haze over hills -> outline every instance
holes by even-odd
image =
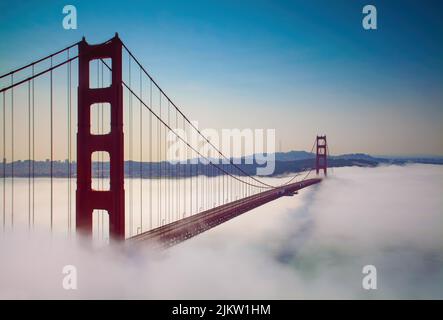
[[[147,162],[125,161],[125,176],[130,177],[139,178],[186,177],[198,175],[215,176],[218,174],[216,169],[211,170],[210,165],[202,163],[184,164],[171,164],[168,162]],[[354,153],[352,154],[335,155],[328,157],[328,167],[345,167],[349,166],[370,167],[375,167],[381,164],[389,164],[402,165],[410,163],[433,164],[443,165],[443,157],[389,157],[384,158],[380,157],[374,157],[370,155],[362,153]],[[275,176],[305,171],[315,167],[315,153],[303,151],[290,151],[288,152],[279,152],[275,153],[275,168],[274,173],[270,176]],[[0,177],[11,177],[13,172],[14,177],[28,177],[34,168],[34,177],[50,177],[51,162],[49,160],[43,161],[19,161],[13,163],[7,163],[4,169],[0,164]],[[52,166],[53,176],[62,178],[69,176],[69,170],[72,177],[76,177],[76,161],[70,163],[66,160],[64,161],[54,161]],[[256,175],[256,168],[265,166],[250,160],[255,158],[255,155],[233,160],[245,173],[252,175]],[[92,168],[94,177],[109,177],[109,162],[93,162]],[[218,159],[210,159],[216,164]],[[230,164],[219,164],[219,166],[227,166]],[[270,154],[267,159],[273,158]]]

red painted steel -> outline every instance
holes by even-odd
[[[326,135],[324,136],[317,136],[316,145],[317,146],[316,151],[316,174],[318,175],[321,169],[322,170],[323,170],[325,177],[327,174],[327,142]]]
[[[122,43],[117,34],[114,38],[102,44],[94,45],[88,44],[84,38],[79,44],[79,57],[78,116],[77,149],[77,179],[76,202],[76,227],[78,232],[87,236],[92,236],[92,214],[94,209],[106,210],[109,215],[109,231],[111,240],[125,240],[124,173],[124,149],[123,116],[122,62]],[[110,165],[110,191],[97,191],[92,189],[91,181],[92,152],[103,151],[109,153]],[[109,57],[112,61],[112,84],[106,88],[90,88],[90,61],[97,59],[105,59]],[[111,108],[111,132],[104,135],[91,135],[91,105],[95,103],[109,103]]]

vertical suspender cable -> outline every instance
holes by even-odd
[[[165,224],[166,224],[168,220],[167,205],[167,169],[166,164],[167,166],[166,159],[166,147],[165,143],[166,137],[166,128],[167,127],[162,124],[162,145],[164,150],[162,151],[163,169],[163,183],[164,191],[162,200],[164,201],[163,212],[164,210],[164,220]]]
[[[31,82],[28,82],[28,135],[28,230],[30,230],[31,226],[31,159],[31,107]]]
[[[200,162],[200,160],[198,155],[196,152],[195,156],[197,160],[196,162],[195,173],[195,211],[196,213],[199,211],[198,202],[198,191],[199,193],[198,184],[198,166]],[[198,149],[198,142],[196,146]]]
[[[178,170],[180,167],[180,162],[176,162],[175,167],[176,181],[175,179],[176,187],[176,198],[175,196],[176,202],[176,215],[179,215],[180,209],[180,200],[179,185],[180,179]],[[175,125],[177,131],[178,129],[178,113],[176,109],[175,111]],[[177,217],[174,217],[174,219],[177,219]]]
[[[230,202],[231,198],[231,194],[232,190],[231,185],[232,181],[231,176],[232,174],[231,167],[232,166],[228,165],[228,174],[227,178],[228,176],[227,187],[227,191],[228,203]]]
[[[100,176],[101,190],[103,190],[104,186],[104,155],[102,151],[100,154],[99,152],[100,158],[100,163],[99,161],[100,171]],[[102,136],[104,133],[104,129],[103,125],[104,123],[103,119],[104,109],[104,104],[102,103],[101,102],[99,106],[100,110],[100,131],[99,131]],[[104,210],[101,210],[100,212],[101,226],[101,230],[102,232],[101,237],[102,242],[105,238],[105,234],[104,229],[105,231],[104,218],[105,214]],[[103,61],[100,65],[101,69],[100,68],[101,76],[101,88],[105,87],[104,86],[104,69],[103,71],[104,66]],[[99,63],[102,60],[98,60]]]
[[[164,207],[163,209],[165,217],[164,216],[165,224],[168,222],[167,202],[168,193],[167,192],[167,171],[166,152],[166,126],[162,125],[163,128],[162,133],[164,140],[161,142],[164,148],[163,152],[164,151],[163,155],[164,155],[163,161],[164,161],[163,167],[164,177],[163,181],[164,189]]]
[[[161,171],[160,180],[160,206],[161,224],[163,227],[166,216],[165,218],[165,215],[163,203],[165,196],[163,192],[164,176],[163,155],[163,127],[161,121],[159,123],[159,141],[160,141],[159,145],[160,173]],[[160,119],[163,119],[162,114],[162,108],[160,108]],[[160,92],[160,104],[161,106],[162,99],[162,95]]]
[[[153,205],[152,201],[153,199],[152,195],[153,189],[152,169],[153,155],[152,156],[153,148],[152,149],[153,141],[153,129],[152,116],[152,112],[149,112],[149,116],[150,138],[149,149],[150,147],[149,154],[149,168],[150,176],[149,174],[150,184],[150,192],[149,199],[150,211],[149,216],[150,222],[150,231],[153,227],[153,223],[152,219],[153,211]],[[152,103],[152,80],[150,80],[150,107],[153,108]]]
[[[51,203],[50,204],[50,223],[51,233],[53,230],[53,159],[53,106],[53,73],[51,68],[50,75],[50,154],[50,185],[51,183],[50,192],[51,192],[50,199]],[[53,61],[52,56],[51,58],[51,67],[52,69]]]
[[[140,183],[140,232],[143,232],[143,121],[142,104],[140,99],[140,103],[139,126],[140,126],[139,130],[140,136],[139,135],[140,163],[139,165]],[[142,72],[141,68],[139,69],[140,73],[140,80],[139,78],[140,84],[139,82],[140,88],[140,96],[141,100],[143,98],[142,93]]]
[[[164,149],[162,152],[162,158],[164,162],[163,167],[164,176],[163,181],[164,192],[163,197],[164,205],[163,209],[164,213],[164,220],[166,225],[168,222],[167,197],[168,199],[167,178],[167,171],[166,150],[166,126],[162,125],[162,140],[163,138],[162,143]],[[165,121],[167,121],[166,111],[165,109]],[[168,107],[166,104],[166,110],[167,108]]]
[[[166,190],[167,194],[166,201],[166,209],[168,220],[168,224],[170,221],[170,179],[169,174],[170,176],[169,168],[170,170],[167,151],[167,137],[168,131],[167,133],[167,128],[165,125],[165,139],[164,143],[165,147],[165,160],[166,178],[165,183],[166,181]],[[169,104],[169,100],[168,102],[168,117],[167,115],[168,126],[170,126],[170,121]]]
[[[14,90],[12,87],[11,92],[11,180],[12,186],[11,184],[12,189],[11,196],[11,225],[13,229],[14,221]],[[13,74],[11,74],[11,83],[12,85],[14,81],[13,78]]]
[[[5,119],[6,113],[5,108],[6,110],[5,92],[3,92],[3,100],[2,98],[3,104],[3,160],[2,158],[3,166],[3,215],[2,219],[3,225],[3,230],[5,230],[6,214],[6,204],[5,206],[6,200],[6,194],[5,190],[6,186],[6,132],[5,127],[6,123]]]
[[[67,137],[67,157],[68,161],[67,165],[68,173],[67,181],[68,187],[68,200],[67,221],[67,231],[68,237],[70,234],[70,205],[71,201],[70,196],[70,156],[69,151],[70,147],[69,138],[70,132],[69,134],[70,128],[70,120],[69,99],[70,101],[69,92],[70,87],[69,80],[69,76],[70,78],[69,71],[69,64],[68,62],[67,69],[67,132],[68,130]],[[67,50],[67,58],[69,61],[69,50]]]
[[[132,189],[133,185],[132,176],[133,172],[132,171],[132,144],[133,140],[132,131],[132,94],[128,91],[129,107],[129,199],[130,197],[129,204],[129,236],[132,236],[133,220],[133,198]],[[129,86],[132,90],[131,81],[131,57],[129,54],[128,58],[129,74]]]
[[[236,179],[232,179],[231,186],[231,201],[235,201],[236,200],[235,197],[235,187]],[[232,167],[232,175],[235,176],[235,169],[236,168]]]
[[[212,164],[212,160],[211,163],[211,167],[210,165],[211,171],[211,185],[210,202],[211,208],[214,208],[215,196],[215,187],[214,185],[215,181],[214,170],[214,166]]]
[[[200,168],[202,169],[200,180],[200,187],[201,185],[200,192],[200,210],[202,211],[206,210],[204,209],[205,193],[204,195],[205,189],[205,168],[204,166]],[[203,163],[202,164],[203,166]]]
[[[186,151],[186,152],[184,152],[185,161],[183,162],[184,164],[183,185],[184,183],[183,192],[183,199],[184,207],[183,218],[185,217],[186,211],[187,210],[186,203],[186,197],[187,199],[186,190],[186,181],[188,180],[187,173],[187,165],[188,163],[187,158],[187,150],[184,141],[183,144],[183,151]],[[186,136],[185,118],[183,116],[183,129],[184,139]]]
[[[191,149],[190,156],[190,211],[190,215],[192,215],[193,211],[192,212],[193,204],[193,167],[192,162],[193,152]]]
[[[180,151],[179,155],[180,159],[178,165],[179,172],[178,173],[179,178],[178,185],[178,189],[179,195],[178,193],[179,201],[178,210],[178,214],[177,218],[180,219],[182,211],[184,201],[182,195],[182,181],[184,181],[183,165],[184,161],[184,152],[183,143],[184,142],[179,139],[178,141],[180,149]],[[177,124],[177,128],[180,128],[180,136],[184,136],[184,134],[181,126],[181,124],[180,120]],[[179,120],[181,115],[177,117]]]
[[[170,162],[168,161],[167,148],[167,129],[165,126],[165,164],[167,167],[167,206],[168,222],[171,222],[171,210],[170,205],[171,201],[170,184],[171,179],[170,174]],[[167,115],[168,126],[170,126],[170,110],[169,99],[168,102],[168,117]]]
[[[71,210],[72,210],[71,187],[71,62],[69,62],[67,67],[68,79],[67,100],[68,98],[67,105],[68,113],[67,117],[68,125],[68,163],[68,234],[70,237],[71,231],[71,224],[72,214]],[[69,48],[67,51],[67,55],[68,61],[70,56]]]
[[[226,164],[224,164],[222,165],[223,171],[223,204],[226,204],[226,190],[225,192],[226,181],[225,181],[227,178],[225,171],[226,173]]]
[[[160,122],[157,122],[157,137],[158,143],[157,150],[158,158],[157,169],[159,173],[158,174],[157,192],[158,196],[157,207],[158,212],[157,213],[158,218],[157,222],[160,227],[161,225],[161,218],[162,220],[161,213],[161,173],[161,131]],[[159,114],[161,118],[161,94],[159,90]]]
[[[34,77],[32,80],[32,225],[34,229],[35,223],[34,225],[35,217],[35,92],[35,88]],[[34,64],[32,67],[32,76],[34,76]]]

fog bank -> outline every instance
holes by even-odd
[[[363,298],[443,298],[443,166],[411,165],[370,168],[338,168],[320,184],[301,191],[298,196],[281,198],[234,219],[214,229],[171,249],[158,253],[124,247],[95,249],[85,244],[55,236],[51,237],[38,233],[31,235],[24,233],[2,234],[0,242],[0,298],[131,298],[232,299]],[[362,267],[369,264],[377,267],[378,289],[369,291],[362,289]],[[63,265],[76,265],[78,273],[78,290],[67,290],[62,289]]]

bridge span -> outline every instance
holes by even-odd
[[[169,247],[175,245],[217,226],[240,215],[260,206],[284,196],[293,196],[297,191],[312,185],[319,183],[323,179],[317,178],[313,178],[293,183],[270,190],[228,203],[220,206],[180,220],[148,231],[130,238],[126,240],[133,243],[147,243],[154,247]]]
[[[84,37],[80,41],[0,76],[0,130],[3,134],[2,152],[0,205],[4,230],[13,229],[18,214],[25,211],[28,229],[33,231],[38,222],[37,212],[42,212],[50,232],[54,232],[57,222],[63,221],[65,232],[69,234],[76,232],[92,240],[101,238],[105,243],[123,241],[168,247],[184,241],[259,206],[320,182],[319,174],[327,175],[329,151],[325,135],[317,135],[306,163],[301,170],[308,173],[300,180],[296,181],[297,173],[282,184],[270,185],[246,166],[238,164],[207,137],[186,115],[182,108],[176,105],[116,33],[113,38],[99,44],[89,44]],[[22,162],[27,164],[27,192],[18,195],[14,180],[17,175],[14,165],[23,167]],[[50,184],[47,193],[39,200],[34,181],[39,177],[48,177]],[[54,202],[66,197],[66,216],[60,216]],[[67,174],[68,186],[64,193],[57,185],[62,173]],[[179,160],[171,156],[171,142],[179,152]],[[17,210],[24,202],[28,210]],[[315,172],[318,177],[309,179],[310,174]],[[42,167],[41,158],[47,159]]]

